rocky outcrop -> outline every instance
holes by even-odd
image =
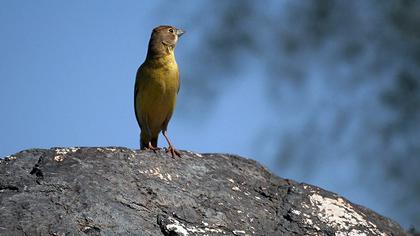
[[[156,153],[122,148],[111,147],[107,148],[70,148],[34,149],[21,152],[0,161],[0,235],[406,235],[398,224],[364,207],[352,203],[338,195],[310,185],[277,177],[255,161],[228,154],[201,154],[183,151],[183,158],[173,159],[163,151]]]

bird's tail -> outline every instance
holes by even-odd
[[[158,139],[158,137],[154,138],[151,138],[151,139],[148,137],[147,136],[144,132],[141,132],[140,137],[140,149],[143,150],[149,147],[149,143],[150,141],[153,147],[157,147]]]

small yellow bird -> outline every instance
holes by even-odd
[[[179,72],[177,64],[175,59],[174,50],[180,36],[184,34],[184,31],[172,26],[159,26],[153,29],[149,43],[147,55],[145,61],[139,68],[137,72],[134,93],[134,106],[136,118],[141,130],[140,137],[140,149],[158,150],[157,146],[159,133],[162,132],[168,144],[167,152],[171,153],[172,157],[181,156],[179,152],[174,148],[167,135],[167,127],[175,108],[177,95],[180,87]]]

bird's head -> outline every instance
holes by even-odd
[[[185,33],[185,31],[177,28],[173,26],[159,26],[155,28],[154,28],[151,35],[150,42],[149,40],[148,56],[154,57],[158,57],[164,55],[165,55],[173,51],[178,41],[179,37]]]

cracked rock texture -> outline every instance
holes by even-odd
[[[173,159],[163,151],[156,154],[150,151],[141,151],[115,147],[106,148],[68,148],[34,149],[24,151],[0,160],[0,235],[406,235],[398,224],[364,207],[352,203],[338,195],[313,186],[277,177],[255,161],[236,156],[223,154],[200,154],[183,151],[183,158]]]

